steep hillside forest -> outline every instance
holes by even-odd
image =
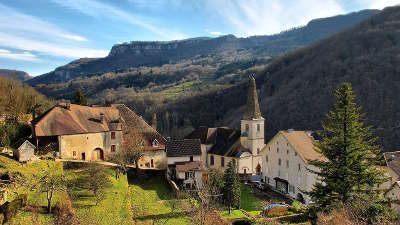
[[[268,138],[279,130],[291,128],[302,130],[321,130],[321,121],[333,103],[333,91],[338,84],[344,81],[352,82],[356,96],[356,101],[361,105],[369,124],[380,138],[380,142],[386,151],[400,149],[400,106],[397,101],[400,97],[400,32],[400,7],[387,8],[381,13],[372,17],[354,28],[340,33],[311,46],[294,51],[276,60],[263,71],[257,74],[256,78],[262,112],[266,120],[266,130]],[[222,91],[218,91],[184,100],[180,102],[168,105],[157,112],[177,115],[182,126],[217,125],[224,125],[237,126],[244,109],[246,99],[247,83],[243,83]]]
[[[51,101],[45,96],[39,93],[33,88],[28,85],[24,84],[19,80],[3,77],[0,76],[0,96],[3,96],[0,99],[0,108],[1,116],[3,116],[7,119],[16,120],[30,120],[30,118],[25,118],[31,116],[33,110],[38,114],[42,113],[46,110],[51,106]]]

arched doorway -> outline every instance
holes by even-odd
[[[296,198],[297,198],[298,201],[304,204],[305,202],[303,195],[300,193],[298,193]]]
[[[261,166],[259,163],[256,167],[256,174],[259,175],[261,174]]]
[[[96,161],[97,160],[104,160],[104,152],[101,148],[97,148],[93,151],[92,156],[92,160]]]

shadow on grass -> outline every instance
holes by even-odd
[[[180,218],[188,216],[190,216],[190,211],[185,211],[181,212],[178,212],[168,213],[152,215],[148,215],[138,216],[134,218],[137,220],[155,220],[171,218]]]
[[[168,183],[165,178],[165,175],[157,173],[139,177],[139,178],[136,176],[132,170],[130,170],[127,175],[129,184],[138,186],[144,190],[152,190],[156,191],[158,198],[162,200],[169,200],[173,198],[172,194],[171,196],[172,191]]]

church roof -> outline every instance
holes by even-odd
[[[263,118],[262,117],[260,110],[258,99],[258,97],[255,80],[253,76],[249,76],[249,85],[247,101],[246,110],[243,117],[244,120],[259,119]]]

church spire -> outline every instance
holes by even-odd
[[[249,78],[249,86],[248,93],[246,110],[243,117],[244,120],[259,119],[261,119],[262,118],[259,106],[258,97],[256,87],[255,79],[254,79],[253,75],[250,75]]]

